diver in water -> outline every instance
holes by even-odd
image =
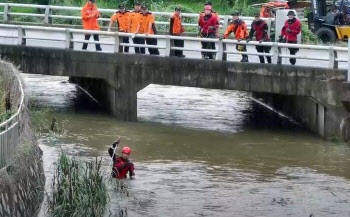
[[[110,148],[109,148],[108,152],[111,157],[113,161],[112,176],[114,178],[123,179],[127,178],[127,173],[129,173],[130,180],[135,178],[134,168],[134,164],[128,160],[131,153],[131,149],[128,147],[123,147],[122,152],[122,156],[119,156],[115,153],[117,148],[119,147],[120,139],[119,137],[118,140],[114,142]]]

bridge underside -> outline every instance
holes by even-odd
[[[96,97],[105,101],[112,114],[118,119],[128,121],[137,121],[137,92],[150,84],[156,84],[234,90],[253,92],[261,97],[265,94],[270,100],[272,95],[279,96],[274,98],[273,106],[277,108],[280,103],[284,107],[292,106],[291,101],[281,99],[295,97],[311,99],[318,109],[313,111],[324,117],[318,117],[317,124],[325,127],[313,127],[305,121],[309,128],[318,133],[327,137],[332,131],[339,136],[346,127],[349,114],[344,105],[350,103],[350,86],[343,82],[345,78],[345,71],[340,70],[264,64],[212,61],[143,55],[98,53],[55,49],[37,48],[21,46],[0,45],[0,54],[3,59],[13,62],[25,73],[61,76],[70,76],[71,80],[85,87]],[[303,122],[308,115],[306,113],[298,118]],[[337,127],[327,128],[328,125]],[[292,116],[294,112],[288,111]]]

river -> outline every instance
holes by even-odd
[[[31,75],[23,75],[27,91],[31,102],[41,107],[47,107],[53,110],[52,116],[56,116],[59,123],[63,123],[66,132],[55,145],[49,144],[47,137],[40,137],[38,141],[43,151],[45,172],[47,177],[47,189],[53,174],[53,164],[62,149],[72,156],[88,160],[96,156],[102,156],[106,175],[109,173],[110,159],[106,150],[117,137],[122,136],[122,145],[129,145],[132,149],[131,157],[136,167],[136,180],[125,180],[129,193],[128,197],[111,191],[111,202],[106,211],[106,216],[114,216],[119,208],[127,209],[129,216],[255,216],[306,216],[350,216],[350,148],[344,144],[337,144],[324,141],[282,115],[272,111],[251,99],[249,94],[244,92],[152,85],[138,93],[138,123],[119,122],[104,112],[101,106],[76,86],[68,82],[68,78]],[[45,216],[43,209],[38,216]]]

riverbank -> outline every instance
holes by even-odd
[[[39,208],[43,198],[45,179],[42,163],[42,152],[37,144],[32,130],[28,111],[26,108],[26,100],[22,101],[22,97],[23,91],[18,70],[11,64],[0,60],[0,76],[2,83],[1,89],[7,94],[6,99],[10,105],[10,108],[4,110],[11,110],[14,114],[4,127],[1,128],[0,139],[0,192],[0,216],[22,217],[33,216]],[[16,115],[18,111],[18,116]]]

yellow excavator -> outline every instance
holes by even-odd
[[[334,0],[332,4],[327,4],[326,0],[311,0],[311,10],[308,14],[308,25],[310,30],[315,33],[320,40],[324,43],[333,43],[339,40],[348,40],[350,33],[350,18],[348,9],[349,3],[347,0],[342,0],[338,2]]]

